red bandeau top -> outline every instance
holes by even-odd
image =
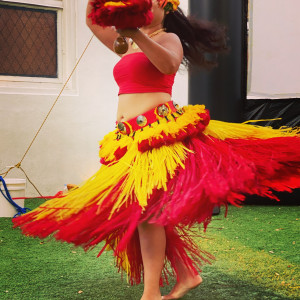
[[[176,74],[168,75],[162,73],[154,66],[143,52],[136,52],[134,53],[128,54],[122,57],[119,62],[115,66],[113,72],[114,77],[119,87],[119,94],[143,93],[156,92],[164,92],[172,95],[172,87],[174,83],[174,79]]]

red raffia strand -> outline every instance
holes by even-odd
[[[150,24],[153,18],[153,15],[151,10],[152,6],[152,0],[142,0],[119,1],[115,0],[111,1],[99,0],[94,1],[89,3],[94,7],[88,17],[91,18],[93,24],[96,24],[105,27],[110,26],[114,26],[118,29],[131,28],[135,28],[145,26]]]
[[[42,196],[38,197],[34,196],[24,197],[16,197],[12,198],[13,200],[32,199],[51,199],[60,198],[64,197],[63,192],[64,191],[59,191],[58,193],[53,196]]]

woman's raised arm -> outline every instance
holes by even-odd
[[[180,40],[176,34],[170,33],[161,34],[159,37],[154,40],[140,30],[136,29],[117,30],[122,35],[131,38],[145,54],[151,62],[161,73],[166,74],[172,74],[176,73],[182,61],[183,57],[183,49]]]
[[[95,1],[93,0],[88,0],[88,2],[86,12],[86,23],[87,25],[98,39],[107,47],[114,52],[113,47],[113,46],[115,39],[119,36],[115,29],[111,27],[107,27],[105,28],[101,26],[94,24],[92,24],[92,20],[88,17],[92,10],[92,6],[90,3]]]

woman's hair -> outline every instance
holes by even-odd
[[[192,17],[186,17],[181,9],[179,7],[176,11],[166,14],[163,25],[167,32],[175,33],[180,39],[182,43],[184,54],[183,64],[187,66],[194,64],[207,68],[213,67],[217,65],[216,59],[212,59],[217,56],[208,54],[216,54],[226,52],[228,49],[226,44],[227,38],[225,27],[224,27],[214,22],[199,20]]]

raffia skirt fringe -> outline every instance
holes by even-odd
[[[177,274],[176,261],[182,261],[185,265],[196,273],[204,262],[209,262],[213,259],[212,255],[200,249],[191,234],[193,224],[203,224],[205,229],[210,222],[214,206],[240,205],[246,195],[254,194],[275,199],[274,191],[289,191],[300,186],[300,146],[299,129],[282,128],[277,130],[267,127],[210,120],[208,112],[203,105],[186,106],[182,108],[170,109],[170,103],[165,103],[169,110],[166,115],[160,117],[155,109],[148,113],[151,123],[142,124],[140,129],[134,130],[136,119],[130,120],[120,132],[118,128],[107,134],[100,143],[100,154],[102,165],[100,170],[78,188],[72,191],[64,197],[50,200],[34,210],[13,220],[15,227],[20,227],[24,234],[41,238],[53,236],[58,240],[82,246],[86,251],[104,241],[103,247],[99,254],[108,249],[113,250],[119,270],[124,270],[132,284],[141,282],[143,270],[137,227],[145,221],[165,226],[167,241],[166,262],[160,283],[168,282],[168,276]]]

